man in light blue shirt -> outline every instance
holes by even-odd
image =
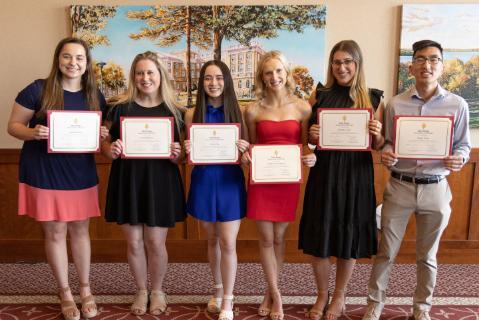
[[[384,117],[385,137],[386,141],[382,151],[382,163],[391,170],[391,177],[385,189],[381,221],[381,238],[378,252],[375,259],[369,283],[368,308],[362,320],[378,320],[384,306],[386,290],[391,269],[401,244],[410,216],[414,211],[416,218],[416,242],[417,284],[413,300],[413,315],[416,320],[430,320],[429,311],[432,305],[432,297],[436,281],[437,263],[436,257],[441,236],[448,223],[451,210],[450,203],[452,197],[446,177],[451,171],[459,171],[468,160],[471,147],[469,128],[469,116],[468,105],[464,99],[443,89],[438,82],[444,70],[442,48],[439,43],[429,40],[422,40],[413,44],[413,58],[409,70],[416,80],[415,86],[391,99],[386,108]],[[394,128],[394,116],[454,116],[454,131],[452,139],[452,155],[440,160],[423,160],[399,159],[393,150]]]

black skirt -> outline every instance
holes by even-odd
[[[371,152],[323,151],[316,151],[317,162],[310,172],[306,188],[299,234],[299,247],[304,253],[318,257],[328,257],[332,256],[344,259],[372,257],[377,251],[376,202],[374,188],[374,172]]]

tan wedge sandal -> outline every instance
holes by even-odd
[[[98,308],[95,301],[94,297],[91,294],[83,298],[81,298],[81,312],[83,317],[88,319],[97,316],[98,312]],[[80,287],[83,288],[90,287],[90,283],[80,283]]]
[[[79,311],[75,302],[71,300],[63,300],[62,293],[66,293],[70,291],[70,287],[64,287],[66,288],[61,288],[59,293],[61,312],[65,320],[79,320],[80,318],[80,311]]]

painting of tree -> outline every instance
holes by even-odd
[[[403,6],[401,39],[400,62],[398,76],[398,92],[402,92],[414,84],[414,79],[410,75],[408,70],[412,57],[411,47],[413,42],[424,39],[432,39],[442,44],[443,50],[444,73],[440,80],[441,85],[446,89],[462,97],[468,102],[470,111],[470,127],[479,129],[479,39],[476,32],[479,27],[479,4],[409,4]]]
[[[224,61],[230,68],[238,98],[247,101],[255,98],[254,91],[254,76],[258,61],[264,53],[270,50],[281,50],[290,61],[292,69],[296,70],[294,76],[297,82],[297,94],[307,99],[315,82],[324,81],[326,10],[324,5],[248,6],[155,6],[71,6],[71,13],[74,35],[80,35],[89,42],[92,48],[92,54],[103,71],[98,74],[103,80],[103,88],[110,90],[107,94],[117,92],[121,94],[125,87],[124,70],[128,70],[130,64],[136,54],[148,50],[157,52],[162,62],[168,70],[168,75],[180,101],[191,106],[198,80],[200,67],[208,60],[215,59]],[[110,70],[109,63],[115,64],[117,72]]]

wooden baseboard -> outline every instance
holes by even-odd
[[[36,240],[0,240],[0,263],[46,262],[43,239]],[[456,264],[479,264],[479,241],[447,240],[441,242],[438,257],[439,263]],[[167,240],[167,248],[170,262],[207,262],[207,244],[205,240]],[[126,242],[122,240],[92,240],[92,262],[126,262]],[[237,244],[238,262],[259,262],[258,245],[258,240],[238,240]],[[297,240],[286,240],[285,262],[301,262],[305,263],[310,261],[310,257],[297,250]],[[396,263],[415,263],[415,241],[404,241],[402,245]],[[360,259],[358,263],[371,263],[371,259]],[[25,252],[31,253],[26,257]],[[458,250],[462,254],[457,254]]]

